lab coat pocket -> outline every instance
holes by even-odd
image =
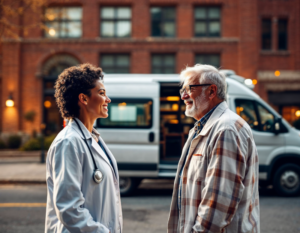
[[[201,169],[202,171],[203,162],[204,158],[202,154],[196,153],[192,155],[191,160],[189,165],[188,170],[187,176],[188,180],[195,181],[199,181],[197,180],[204,179],[201,174],[202,174]]]

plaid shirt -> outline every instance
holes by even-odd
[[[215,107],[211,109],[208,113],[203,116],[199,121],[195,122],[194,127],[194,133],[195,131],[193,138],[195,138],[201,131],[209,118],[215,109],[218,105],[215,106]],[[181,197],[182,181],[182,175],[183,167],[185,166],[182,166],[180,173],[179,189],[178,194],[178,208],[180,212],[181,201]],[[189,149],[188,148],[185,158],[185,162],[186,160],[187,154],[189,153]]]
[[[228,109],[226,102],[222,102],[214,111],[200,133],[193,139],[194,129],[190,131],[189,137],[183,150],[175,179],[171,207],[168,224],[168,233],[213,232],[240,233],[260,233],[259,206],[258,183],[258,157],[256,148],[250,127],[243,119]],[[179,213],[177,204],[178,196],[179,174],[183,165],[182,179],[181,211]],[[190,149],[185,161],[185,156],[190,144]]]

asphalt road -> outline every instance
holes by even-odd
[[[39,233],[44,231],[46,191],[46,186],[42,185],[2,185],[0,188],[0,233]],[[157,232],[166,232],[166,227],[172,191],[172,181],[168,180],[154,181],[146,180],[132,197],[122,198],[122,203],[124,219],[124,233]],[[286,198],[278,197],[274,194],[273,189],[260,189],[261,221],[261,233],[300,233],[300,197],[290,198]]]

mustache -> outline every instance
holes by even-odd
[[[193,103],[194,102],[193,99],[190,98],[183,101],[185,102],[183,103],[187,104],[187,102],[192,102]]]

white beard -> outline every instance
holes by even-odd
[[[195,101],[194,101],[191,99],[185,100],[188,101],[192,101],[193,103],[192,108],[191,106],[188,110],[187,107],[185,113],[186,116],[195,118],[198,112],[203,112],[208,108],[208,104],[209,104],[207,100],[205,100],[205,93],[206,92],[202,91],[201,95],[196,97]]]

